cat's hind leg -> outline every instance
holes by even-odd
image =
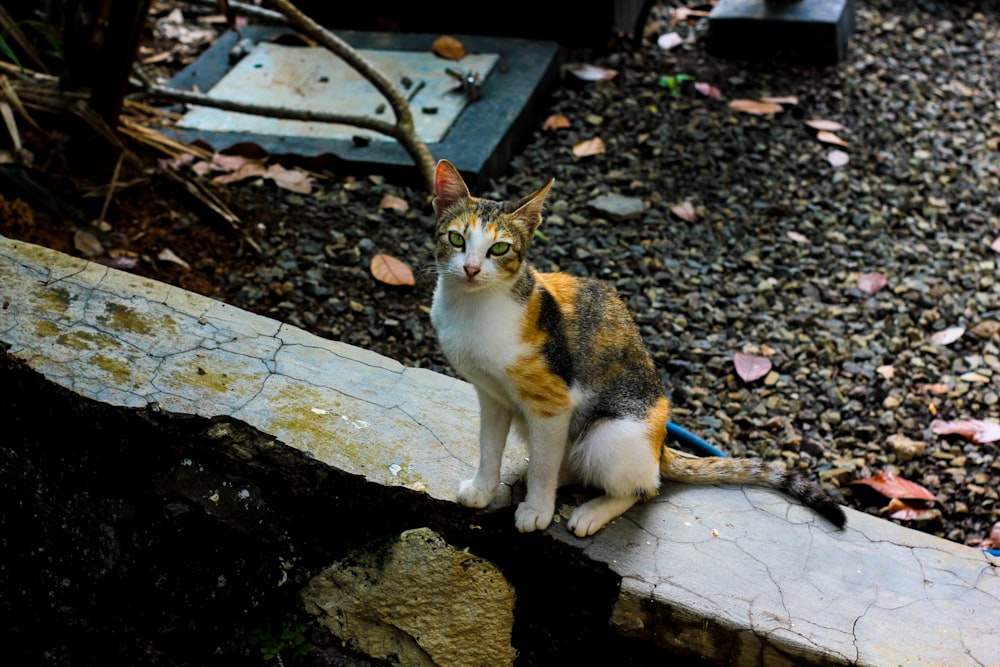
[[[571,514],[567,525],[568,529],[578,537],[585,537],[594,534],[611,520],[621,515],[637,502],[638,498],[634,495],[620,496],[603,495],[588,501],[574,510]]]
[[[500,480],[502,457],[511,423],[512,416],[509,410],[487,393],[477,388],[480,406],[480,440],[479,462],[476,474],[472,479],[462,481],[459,485],[457,493],[458,502],[467,507],[484,508],[491,502]]]
[[[581,537],[594,534],[608,522],[625,512],[640,499],[657,491],[660,481],[658,453],[646,422],[637,419],[619,418],[606,420],[592,426],[570,454],[570,465],[584,484],[604,490],[605,494],[586,502],[571,513],[567,526],[576,535]]]

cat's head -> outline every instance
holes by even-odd
[[[534,233],[540,224],[544,200],[555,179],[518,201],[499,202],[472,196],[457,169],[448,160],[440,160],[435,171],[435,196],[433,205],[437,218],[436,231],[435,258],[439,274],[471,289],[513,283],[524,267],[526,253]]]

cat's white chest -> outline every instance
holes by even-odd
[[[440,344],[452,366],[467,379],[475,384],[506,384],[506,370],[524,351],[520,331],[524,308],[504,292],[467,292],[439,284],[435,292],[431,310],[431,318]]]

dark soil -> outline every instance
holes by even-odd
[[[671,1],[654,7],[639,44],[617,39],[607,48],[565,50],[564,60],[616,69],[614,79],[592,84],[566,74],[547,111],[570,119],[569,129],[538,130],[483,195],[515,198],[556,177],[546,220],[531,254],[539,268],[599,277],[614,283],[636,317],[675,403],[674,420],[732,455],[778,459],[817,478],[848,505],[878,515],[889,500],[850,483],[888,470],[930,489],[939,499],[934,511],[901,523],[965,544],[984,538],[1000,517],[998,443],[979,444],[929,431],[933,419],[1000,419],[1000,361],[998,252],[990,246],[1000,234],[1000,8],[996,2],[872,0],[858,6],[858,25],[843,63],[824,68],[718,60],[705,53],[706,20],[670,23]],[[265,180],[221,186],[202,181],[241,218],[237,229],[222,221],[158,166],[157,156],[141,150],[143,169],[126,164],[98,235],[107,250],[137,259],[135,271],[417,366],[452,373],[436,344],[427,313],[435,280],[429,270],[432,217],[422,189],[373,174],[346,174],[310,165],[319,175],[312,195],[290,193]],[[80,218],[3,180],[0,233],[78,255],[73,232],[99,217],[114,160],[94,163],[94,141],[49,142],[25,132],[36,159],[35,179],[80,214]],[[141,58],[170,49],[174,59],[149,68],[164,78],[208,44],[181,45],[165,21],[170,7],[155,4]],[[414,267],[416,285],[391,287],[374,279],[368,265],[376,253],[388,253]],[[766,96],[797,96],[778,114],[761,116],[732,112],[728,100]],[[734,372],[733,353],[767,354],[775,373],[748,385]],[[644,208],[637,217],[620,221],[590,204],[605,193],[641,199]],[[847,147],[821,143],[804,119],[837,120]],[[858,277],[875,272],[887,275],[887,286],[873,296],[859,289]],[[606,152],[576,158],[574,143],[600,136]],[[966,333],[948,346],[931,343],[931,334],[960,325]],[[672,51],[658,48],[657,37],[675,30],[686,40]],[[385,194],[401,197],[411,205],[405,213],[379,206]],[[698,218],[681,220],[671,208],[691,201]],[[834,148],[848,153],[849,163],[836,168],[827,159]],[[721,100],[698,93],[694,81],[718,87]],[[158,258],[166,248],[188,263],[189,268]],[[692,77],[669,88],[660,79],[681,74]],[[189,10],[188,26],[207,10]]]

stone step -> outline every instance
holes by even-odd
[[[238,420],[336,470],[419,499],[430,497],[454,514],[454,523],[471,522],[475,515],[453,502],[458,481],[471,475],[476,461],[476,400],[469,384],[425,370],[408,368],[372,352],[325,339],[199,295],[36,246],[0,237],[0,361],[26,366],[54,386],[109,406]],[[849,510],[847,528],[841,532],[784,496],[767,490],[735,487],[686,487],[671,485],[591,538],[577,539],[556,521],[541,538],[609,568],[621,581],[610,622],[620,634],[652,642],[669,655],[694,655],[724,665],[1000,665],[1000,561],[980,551]],[[509,446],[503,470],[504,489],[490,510],[507,510],[524,464],[524,448]],[[512,524],[502,538],[541,548],[536,536],[517,535]],[[561,518],[568,516],[568,497],[562,499]]]

